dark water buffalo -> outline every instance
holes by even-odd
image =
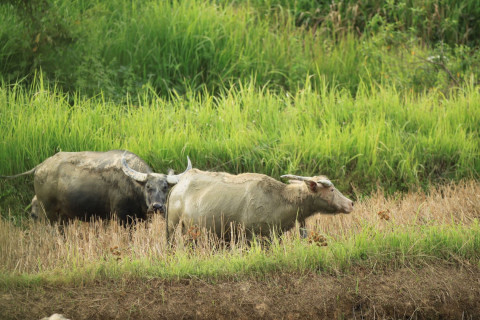
[[[11,178],[34,173],[34,182],[35,196],[32,201],[32,215],[45,216],[51,221],[63,221],[76,218],[87,220],[94,216],[102,218],[109,218],[114,214],[122,222],[127,222],[134,218],[144,219],[148,214],[156,212],[165,213],[165,202],[170,186],[176,184],[183,173],[178,175],[154,173],[150,167],[138,156],[130,152],[118,150],[114,150],[106,152],[60,152],[49,158],[31,170],[14,176],[0,176],[4,178]],[[188,158],[188,165],[185,172],[192,168]]]

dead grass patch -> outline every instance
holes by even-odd
[[[240,241],[232,241],[229,247],[221,246],[219,240],[201,230],[193,229],[184,236],[178,230],[172,248],[168,245],[165,235],[165,221],[160,217],[154,217],[151,221],[138,223],[130,228],[124,228],[115,222],[107,221],[84,222],[75,221],[64,227],[31,221],[27,221],[24,227],[17,227],[5,220],[0,219],[0,272],[8,274],[32,274],[65,269],[74,270],[100,262],[117,262],[125,260],[134,261],[145,259],[149,261],[170,261],[179,252],[191,252],[196,256],[211,257],[219,253],[229,252],[222,258],[227,259],[232,252],[242,252],[248,248],[244,237],[240,236]],[[415,192],[386,196],[381,191],[355,204],[355,211],[349,215],[317,215],[307,220],[307,226],[311,231],[309,242],[321,246],[328,246],[328,239],[338,239],[359,234],[367,227],[379,233],[387,233],[401,227],[412,226],[460,224],[468,226],[480,217],[480,183],[476,181],[468,181],[457,184],[450,184],[432,189],[429,193]],[[286,243],[298,239],[298,232],[290,231],[281,240]]]

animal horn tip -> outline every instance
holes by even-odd
[[[329,187],[333,186],[333,183],[329,180],[321,179],[323,180],[319,180],[318,183],[320,183],[325,187]]]
[[[300,176],[289,174],[284,174],[286,175],[282,175],[281,178],[289,179],[294,180],[298,180],[303,181],[308,179],[308,178]]]

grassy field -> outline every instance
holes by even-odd
[[[176,233],[171,247],[166,243],[164,219],[156,217],[151,221],[137,224],[133,229],[122,228],[118,223],[101,221],[93,223],[74,222],[60,231],[58,227],[43,223],[25,221],[24,227],[18,227],[4,219],[0,220],[0,270],[2,286],[28,286],[49,283],[83,283],[105,279],[146,278],[158,277],[168,279],[200,278],[210,280],[262,277],[272,273],[347,273],[359,266],[381,270],[388,268],[393,270],[406,266],[424,266],[440,261],[478,265],[480,261],[480,228],[478,220],[480,216],[480,183],[471,181],[437,188],[428,193],[411,193],[386,197],[380,192],[358,203],[354,213],[347,215],[317,215],[306,221],[311,234],[305,239],[301,239],[295,229],[276,239],[258,239],[248,246],[241,231],[236,235],[238,240],[226,246],[203,230],[191,230],[186,234]]]
[[[9,0],[0,2],[0,176],[25,172],[59,151],[127,149],[139,155],[158,172],[184,171],[187,154],[197,169],[235,173],[260,172],[278,179],[282,174],[327,175],[343,193],[357,202],[351,215],[317,215],[308,220],[309,237],[301,240],[296,229],[274,239],[259,239],[248,245],[239,231],[237,242],[225,244],[201,230],[192,229],[186,234],[175,233],[172,248],[166,244],[164,222],[159,216],[126,229],[111,221],[75,222],[63,227],[29,219],[29,204],[34,194],[32,176],[0,181],[0,308],[6,310],[8,319],[30,318],[53,312],[57,302],[68,307],[76,319],[109,318],[153,318],[165,312],[167,318],[250,317],[283,318],[290,310],[279,309],[273,314],[266,309],[289,305],[284,301],[297,301],[298,314],[287,318],[316,318],[323,313],[308,313],[320,305],[332,307],[329,318],[355,317],[370,302],[367,317],[471,317],[480,313],[480,291],[470,286],[480,280],[480,82],[480,12],[476,1],[363,1],[347,0],[332,2],[290,0],[142,1],[107,0]],[[273,299],[268,303],[251,302],[254,307],[235,313],[229,308],[236,304],[231,287],[241,293],[236,299]],[[85,302],[104,301],[98,290],[110,291],[120,287],[119,301],[126,297],[130,304],[110,300],[98,307]],[[225,297],[226,304],[199,298],[198,291]],[[405,305],[395,306],[380,296],[389,292],[398,302],[407,297]],[[159,302],[149,313],[137,303],[141,300]],[[445,301],[455,303],[456,309],[442,310]],[[74,309],[79,305],[93,312],[84,314]],[[201,313],[178,314],[187,308]],[[169,307],[164,297],[169,296],[175,303]],[[179,288],[185,280],[194,286]]]
[[[0,90],[0,134],[3,138],[0,147],[0,170],[2,174],[13,174],[29,170],[59,150],[69,151],[127,149],[138,154],[161,173],[171,167],[177,171],[183,170],[188,154],[196,168],[237,173],[244,172],[260,172],[276,177],[287,173],[307,175],[327,174],[344,193],[361,197],[380,187],[387,191],[406,190],[436,182],[477,178],[480,171],[479,143],[480,113],[480,96],[478,87],[473,86],[451,92],[448,98],[436,91],[410,95],[400,94],[393,88],[381,87],[374,92],[359,90],[354,97],[346,91],[326,87],[321,91],[299,90],[294,93],[273,93],[267,89],[259,90],[251,83],[228,91],[221,96],[191,94],[173,99],[140,97],[140,104],[119,105],[99,99],[88,99],[76,96],[72,105],[69,97],[39,83],[28,89],[4,86]],[[17,181],[1,180],[2,216],[17,201],[15,187],[32,179],[28,177]],[[21,199],[22,205],[27,205],[30,199]]]
[[[227,247],[203,231],[194,230],[184,235],[177,232],[171,246],[167,245],[164,232],[165,222],[158,216],[151,221],[140,223],[130,230],[119,226],[116,222],[75,222],[60,230],[58,226],[25,220],[19,225],[6,219],[0,219],[0,308],[5,319],[39,318],[59,312],[73,319],[113,319],[118,318],[145,319],[189,317],[204,319],[228,316],[253,319],[288,317],[295,319],[306,318],[397,318],[404,315],[414,318],[434,318],[438,317],[475,319],[479,312],[480,250],[480,184],[476,180],[429,189],[428,193],[418,192],[398,193],[388,197],[380,191],[357,203],[354,213],[347,215],[316,215],[306,221],[310,232],[306,239],[301,239],[296,228],[277,239],[258,241],[248,245],[241,239]]]

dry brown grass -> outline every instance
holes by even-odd
[[[450,184],[434,188],[429,193],[421,192],[410,192],[406,194],[396,194],[392,196],[386,196],[380,191],[368,198],[356,203],[354,213],[347,215],[325,215],[319,214],[312,217],[307,221],[307,227],[332,236],[347,233],[359,233],[365,225],[373,226],[379,231],[390,229],[395,226],[426,225],[437,225],[459,223],[468,225],[480,217],[480,181],[468,181],[457,184]]]
[[[0,272],[22,274],[85,266],[95,262],[127,259],[169,260],[172,256],[172,252],[189,250],[202,255],[209,256],[225,248],[219,245],[219,241],[201,230],[190,228],[184,236],[177,230],[172,249],[167,243],[165,235],[165,221],[159,217],[154,217],[151,221],[138,223],[131,228],[125,228],[114,222],[105,221],[85,222],[75,221],[62,228],[39,222],[28,221],[23,228],[17,227],[4,219],[0,219]],[[367,226],[376,230],[387,232],[399,226],[446,224],[458,223],[468,225],[480,217],[480,182],[470,181],[457,184],[451,184],[432,189],[428,194],[423,192],[414,192],[386,197],[380,192],[355,204],[355,211],[349,215],[317,215],[307,220],[307,225],[313,232],[310,242],[316,242],[320,245],[325,245],[325,239],[321,234],[336,238],[361,232]],[[231,244],[228,250],[243,250],[246,246],[243,240]],[[289,232],[285,235],[284,242],[297,236],[294,232]]]
[[[79,266],[86,265],[90,262],[113,259],[120,260],[127,256],[132,257],[146,256],[160,259],[165,258],[167,248],[164,230],[165,226],[164,221],[158,217],[149,222],[140,222],[131,228],[125,228],[114,221],[100,221],[88,222],[75,221],[63,227],[39,222],[29,221],[24,228],[15,227],[4,220],[0,220],[0,254],[1,258],[0,269],[22,273],[27,272],[32,273],[44,270],[51,270],[65,266]]]

